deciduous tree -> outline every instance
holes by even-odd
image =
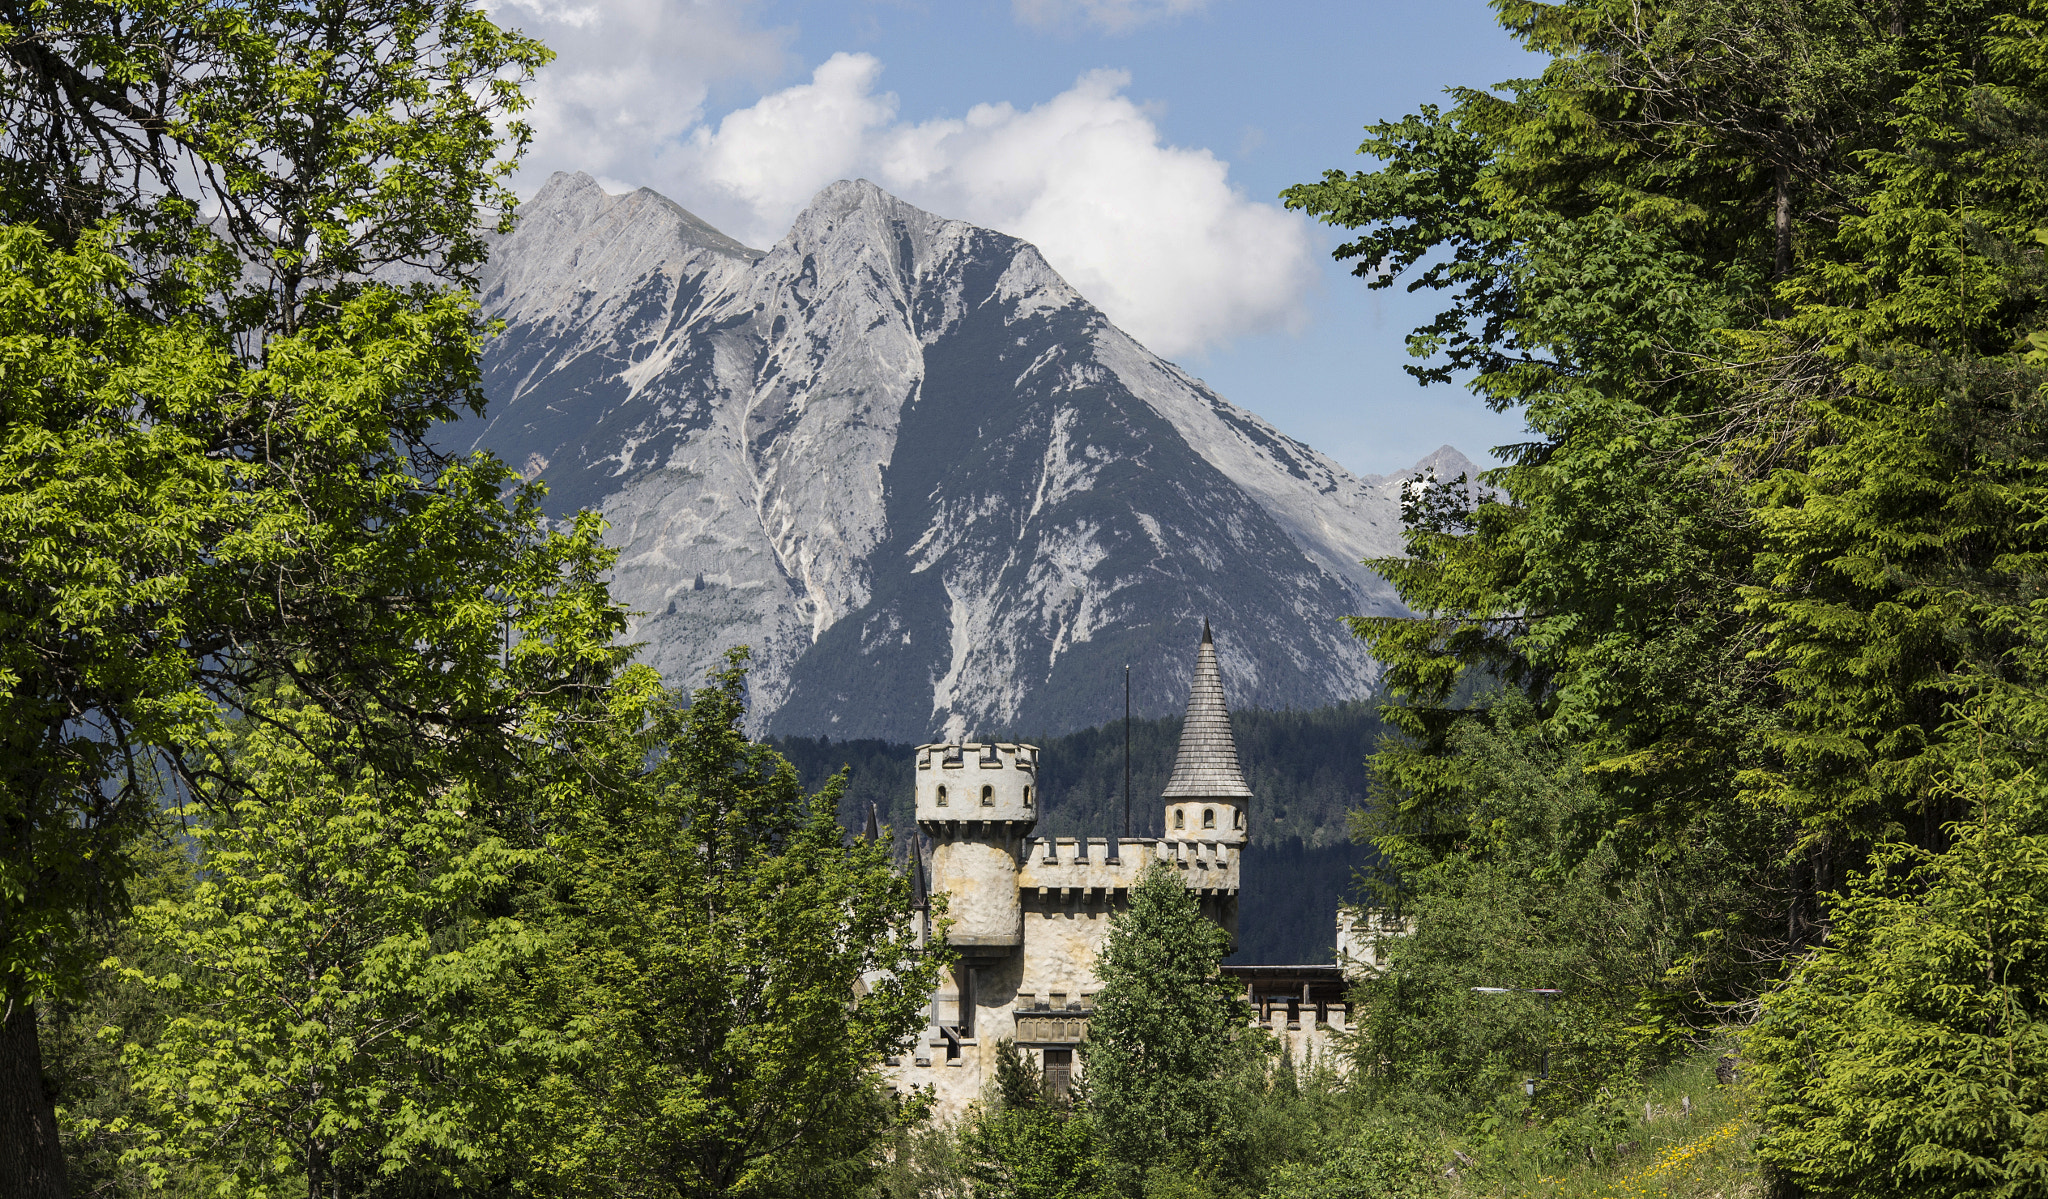
[[[542,936],[525,987],[513,1000],[531,1031],[524,1045],[540,1068],[518,1118],[518,1135],[531,1149],[534,1183],[549,1193],[611,1197],[830,1196],[856,1192],[874,1168],[874,1146],[893,1114],[877,1068],[923,1027],[944,951],[918,943],[909,883],[884,841],[847,840],[836,818],[840,778],[807,796],[788,762],[744,735],[746,650],[741,648],[688,703],[622,706],[603,784],[566,790],[553,804],[546,898],[531,915]]]
[[[168,1027],[125,1051],[134,1085],[150,1108],[135,1157],[158,1182],[179,1175],[213,1178],[227,1193],[252,1196],[375,1194],[399,1180],[471,1186],[504,1170],[498,1138],[507,1107],[506,1012],[486,1000],[520,944],[516,921],[486,916],[486,904],[502,901],[534,851],[509,844],[471,813],[487,800],[465,784],[384,772],[361,729],[284,692],[249,705],[245,729],[216,733],[208,749],[238,786],[183,808],[199,858],[199,880],[191,892],[142,907],[132,921],[148,967],[133,973],[160,996]]]
[[[371,737],[358,748],[381,771],[485,788],[522,775],[522,756],[554,735],[540,709],[565,715],[611,675],[620,620],[598,581],[603,555],[594,518],[552,534],[501,463],[436,451],[432,427],[481,406],[476,360],[485,329],[474,302],[458,290],[483,259],[483,231],[513,203],[500,181],[521,143],[518,87],[546,52],[465,3],[428,0],[39,0],[0,9],[0,523],[0,1133],[0,1191],[42,1199],[65,1191],[50,1110],[39,1084],[34,1001],[78,976],[84,913],[120,907],[132,834],[165,797],[224,796],[241,785],[201,749],[222,720],[279,686]],[[508,819],[512,798],[479,801],[478,819]]]

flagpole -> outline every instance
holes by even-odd
[[[1131,789],[1131,712],[1130,689],[1130,667],[1126,663],[1124,685],[1125,710],[1124,719],[1124,759],[1124,806],[1125,824],[1124,835],[1129,838],[1132,834]]]

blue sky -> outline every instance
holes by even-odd
[[[1327,258],[1339,234],[1279,210],[1277,192],[1332,167],[1353,168],[1362,125],[1442,100],[1446,85],[1489,85],[1541,69],[1497,27],[1484,0],[1415,4],[1258,4],[1240,0],[638,0],[497,0],[498,19],[543,37],[560,55],[536,88],[536,143],[520,188],[528,193],[553,169],[585,169],[614,189],[650,185],[756,245],[772,241],[811,192],[843,174],[862,174],[929,210],[1030,237],[1065,275],[1128,329],[1233,400],[1362,474],[1398,471],[1447,441],[1479,460],[1490,446],[1519,439],[1520,421],[1491,413],[1460,387],[1421,388],[1405,373],[1404,332],[1434,312],[1430,297],[1367,288]]]

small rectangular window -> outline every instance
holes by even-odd
[[[1063,1099],[1069,1095],[1072,1082],[1073,1050],[1048,1048],[1043,1051],[1043,1083],[1046,1093],[1052,1097]]]

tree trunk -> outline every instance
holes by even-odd
[[[1793,260],[1791,174],[1788,164],[1781,162],[1776,166],[1774,184],[1774,215],[1775,231],[1774,280],[1782,280],[1791,274]]]
[[[45,1087],[35,1011],[28,1004],[15,1004],[0,1027],[0,1195],[12,1199],[68,1199],[69,1190],[52,1100]]]

